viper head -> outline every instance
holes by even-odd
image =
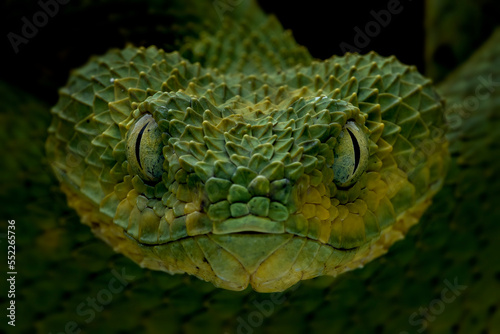
[[[447,156],[441,99],[433,92],[430,81],[393,58],[384,58],[372,53],[366,56],[350,55],[314,63],[310,66],[260,76],[224,75],[186,62],[179,57],[169,63],[170,78],[157,83],[158,89],[150,89],[139,79],[132,84],[128,78],[115,79],[113,87],[114,100],[109,103],[109,126],[91,142],[94,147],[102,146],[100,188],[91,193],[99,207],[98,232],[118,249],[144,266],[173,273],[186,272],[227,289],[240,290],[250,284],[255,290],[264,292],[284,290],[300,280],[327,274],[335,275],[360,266],[382,254],[418,220],[441,183],[445,170]],[[90,115],[92,122],[103,120],[104,116]]]

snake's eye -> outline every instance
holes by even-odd
[[[338,142],[334,150],[334,161],[333,165],[334,175],[334,182],[341,187],[347,187],[356,182],[363,173],[367,167],[369,154],[368,143],[366,136],[356,123],[352,121],[348,121],[344,129],[339,135]]]
[[[164,160],[162,150],[163,146],[161,136],[161,132],[154,118],[149,114],[145,114],[131,128],[127,136],[127,160],[135,173],[145,180],[150,181],[155,181],[159,179],[164,171],[162,167]]]

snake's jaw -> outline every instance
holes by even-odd
[[[226,289],[241,290],[250,285],[257,291],[281,291],[300,280],[327,274],[334,275],[359,267],[384,253],[416,223],[441,185],[446,169],[447,157],[442,102],[427,79],[418,74],[415,68],[402,65],[394,58],[384,58],[372,53],[366,56],[348,55],[266,76],[224,75],[185,61],[177,54],[167,54],[154,48],[138,49],[130,48],[92,61],[73,76],[53,111],[55,115],[47,144],[48,156],[60,179],[69,202],[96,234],[144,267],[175,273],[189,273]],[[80,160],[70,164],[67,157],[75,155]],[[126,76],[110,81],[110,74]]]

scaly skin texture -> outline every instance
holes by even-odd
[[[499,252],[500,208],[498,204],[499,178],[498,101],[497,85],[489,85],[490,97],[482,100],[473,112],[448,109],[450,150],[452,155],[449,171],[442,190],[434,197],[432,205],[404,239],[394,245],[387,254],[358,269],[334,278],[327,276],[303,281],[281,295],[256,293],[249,287],[241,292],[219,289],[190,275],[167,275],[161,272],[143,269],[96,238],[87,227],[77,223],[81,219],[67,205],[47,162],[43,145],[50,122],[48,105],[7,83],[1,82],[3,106],[0,116],[5,128],[0,134],[1,141],[9,154],[1,176],[0,198],[4,216],[16,219],[17,263],[18,273],[16,287],[17,320],[15,329],[9,327],[7,332],[24,333],[59,333],[73,320],[82,333],[305,333],[498,333],[500,326],[500,262],[495,260]],[[448,106],[463,105],[464,99],[476,96],[480,76],[499,82],[500,41],[498,33],[466,63],[438,88],[448,101]],[[126,283],[106,304],[97,303],[95,309],[88,304],[89,299],[96,299],[114,278],[113,269],[125,275]],[[6,307],[4,295],[0,295],[1,307]],[[2,220],[0,224],[4,232],[6,222]],[[6,292],[5,280],[0,286]]]
[[[225,289],[244,290],[249,284],[258,292],[282,291],[302,280],[324,275],[336,275],[361,266],[384,253],[416,223],[442,185],[448,157],[442,103],[429,82],[413,68],[403,65],[393,57],[384,58],[372,53],[364,56],[350,55],[312,62],[306,50],[296,45],[275,20],[261,19],[262,24],[256,29],[249,24],[225,24],[215,37],[205,36],[185,47],[184,55],[191,51],[195,59],[205,55],[204,66],[155,47],[114,50],[74,71],[53,110],[54,116],[46,146],[49,160],[71,205],[99,237],[143,267],[174,273],[189,273]]]

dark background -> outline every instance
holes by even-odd
[[[260,0],[260,5],[267,13],[274,13],[285,28],[291,29],[298,43],[307,47],[313,56],[322,59],[328,58],[334,55],[341,55],[342,51],[339,45],[344,42],[355,46],[354,40],[356,33],[353,28],[358,27],[364,31],[367,23],[375,20],[369,12],[387,9],[389,0],[361,1],[325,1],[311,0],[302,2],[302,5],[287,5],[282,1],[268,1]],[[380,33],[376,36],[371,38],[368,46],[362,49],[360,53],[366,53],[372,50],[384,56],[396,55],[403,63],[416,65],[420,71],[424,71],[423,55],[424,41],[424,0],[400,0],[402,9],[401,13],[392,16],[390,24],[386,27],[382,27]]]
[[[6,35],[11,31],[19,33],[23,24],[21,19],[24,15],[29,18],[41,8],[36,1],[19,1],[7,0],[0,5],[3,62],[0,78],[30,93],[52,105],[57,101],[57,89],[65,84],[70,69],[83,65],[92,54],[102,54],[112,47],[123,47],[128,40],[137,45],[158,45],[168,50],[175,49],[174,39],[190,32],[190,26],[179,26],[176,34],[169,31],[169,25],[176,24],[175,14],[169,14],[161,9],[158,14],[152,14],[145,5],[141,5],[134,1],[122,1],[110,0],[89,5],[75,0],[60,6],[58,13],[48,21],[28,43],[20,45],[19,52],[15,54]],[[340,43],[345,42],[354,46],[355,26],[364,30],[367,23],[374,20],[370,12],[386,9],[390,0],[374,1],[323,1],[313,0],[297,2],[289,1],[268,1],[260,0],[260,4],[266,12],[275,14],[286,29],[292,30],[297,41],[308,48],[314,57],[322,59],[342,54]],[[415,65],[424,73],[424,30],[423,26],[424,0],[401,0],[402,12],[393,16],[389,25],[382,28],[378,35],[370,39],[369,45],[361,50],[361,54],[373,50],[385,56],[396,55],[403,63]]]

